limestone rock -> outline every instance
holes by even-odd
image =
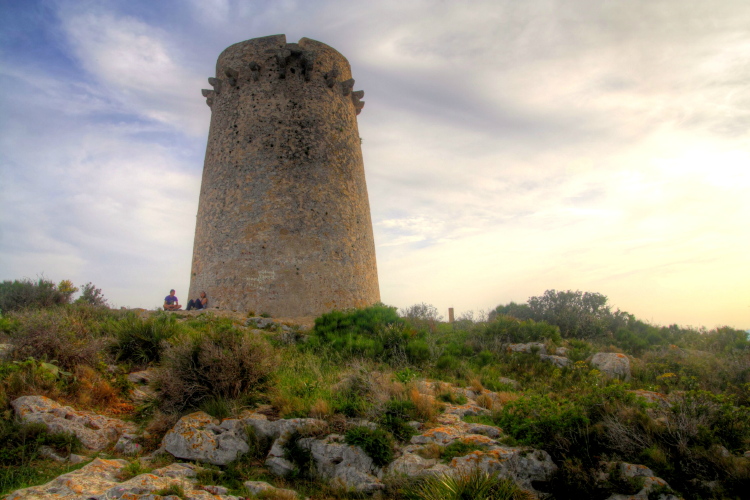
[[[46,484],[27,488],[16,491],[7,496],[5,500],[26,500],[39,499],[76,500],[90,498],[112,487],[117,484],[116,474],[128,464],[126,460],[107,460],[98,458],[80,469],[60,476]]]
[[[603,373],[611,377],[623,378],[625,380],[630,380],[631,375],[629,358],[625,355],[620,353],[596,353],[590,358],[590,363]]]
[[[661,408],[669,408],[670,404],[665,394],[657,392],[639,389],[637,390],[627,391],[629,392],[636,395],[636,396],[645,400],[650,403],[655,403]]]
[[[118,439],[122,433],[134,433],[136,429],[133,423],[123,421],[98,415],[92,412],[79,411],[63,406],[47,397],[41,396],[25,396],[15,399],[11,404],[17,416],[25,422],[44,424],[51,433],[62,432],[75,434],[86,448],[99,451]]]
[[[385,488],[379,477],[383,475],[381,469],[373,464],[372,459],[359,447],[345,444],[341,436],[333,434],[323,439],[305,438],[299,441],[300,446],[309,450],[315,462],[317,473],[322,477],[327,478],[334,484],[344,489],[360,492],[369,492]]]
[[[163,437],[162,445],[166,451],[178,458],[207,462],[216,465],[225,465],[236,459],[238,455],[249,451],[244,434],[233,425],[218,424],[216,420],[204,412],[199,411],[185,416]]]
[[[64,474],[44,485],[22,489],[10,494],[7,498],[14,500],[151,500],[165,499],[176,500],[176,497],[154,495],[154,492],[173,486],[180,486],[185,492],[184,500],[240,500],[237,496],[227,495],[227,489],[219,486],[206,486],[198,487],[196,483],[197,467],[191,464],[175,463],[148,473],[142,474],[121,483],[116,476],[128,463],[124,460],[106,460],[97,458],[79,470]]]
[[[287,498],[291,500],[298,498],[297,493],[293,490],[277,488],[266,482],[260,481],[246,481],[244,485],[252,495],[262,495],[278,499]]]
[[[505,377],[499,377],[498,380],[501,384],[505,384],[510,386],[513,388],[519,388],[520,386],[519,382],[513,379],[512,379]]]
[[[484,451],[475,451],[465,456],[454,458],[450,465],[451,469],[462,472],[467,472],[477,468],[489,474],[497,474],[501,477],[512,479],[524,488],[533,490],[532,483],[538,481],[542,482],[548,481],[557,469],[549,454],[542,450],[520,448],[502,447],[498,446]]]
[[[133,372],[127,375],[128,381],[135,384],[144,385],[148,385],[152,381],[154,376],[154,372],[150,370],[142,370],[144,371]]]
[[[128,433],[124,433],[119,439],[115,445],[115,451],[121,453],[125,455],[135,455],[141,453],[143,449],[142,445],[137,442],[138,436],[134,434]]]
[[[531,353],[535,351],[541,354],[547,354],[545,345],[542,343],[535,343],[531,343],[509,344],[507,348],[510,351],[514,352],[518,352]]]
[[[644,478],[643,488],[634,495],[614,494],[610,496],[607,500],[648,500],[650,492],[657,486],[661,487],[668,486],[667,482],[660,478],[654,476],[653,471],[645,466],[637,464],[631,464],[623,462],[618,466],[623,477],[630,478],[640,477]],[[658,500],[681,500],[674,495],[668,494],[661,494]]]
[[[561,368],[568,366],[570,362],[568,358],[561,356],[556,355],[552,355],[540,354],[539,356],[540,360],[552,363],[554,366]]]

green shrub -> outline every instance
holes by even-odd
[[[81,442],[74,434],[60,433],[50,433],[44,424],[24,424],[0,419],[0,466],[20,466],[29,463],[38,458],[40,446],[49,446],[59,453],[66,455],[81,449]]]
[[[502,409],[498,418],[498,424],[508,434],[523,444],[547,449],[550,445],[561,438],[579,433],[582,427],[588,425],[589,420],[582,406],[575,402],[565,399],[554,400],[545,395],[532,395],[508,403]]]
[[[175,315],[160,311],[145,319],[130,311],[124,318],[114,324],[112,329],[116,340],[110,348],[118,361],[128,361],[138,364],[158,363],[161,359],[162,352],[166,347],[166,342],[181,330]]]
[[[186,498],[184,490],[182,486],[175,484],[170,485],[170,486],[160,489],[154,491],[152,494],[162,496],[176,496],[181,499],[185,499]]]
[[[380,425],[391,433],[396,440],[403,442],[409,440],[417,431],[407,423],[417,419],[417,408],[415,403],[409,400],[389,400],[386,404],[382,414],[379,420]]]
[[[285,451],[284,456],[288,460],[295,466],[295,475],[304,478],[313,478],[315,469],[315,461],[309,449],[300,446],[299,441],[303,437],[299,431],[295,431],[287,440],[284,446]]]
[[[556,326],[543,322],[537,322],[533,320],[528,320],[522,321],[509,316],[498,315],[495,319],[487,324],[483,333],[484,336],[493,338],[503,343],[512,343],[543,342],[547,340],[558,342],[561,340],[560,329]]]
[[[319,350],[323,349],[343,359],[360,357],[385,362],[398,367],[411,363],[420,363],[429,359],[429,348],[423,340],[424,333],[418,333],[396,314],[396,308],[379,304],[367,308],[344,311],[335,311],[323,315],[315,320],[315,327],[306,348]]]
[[[65,304],[69,303],[71,293],[66,288],[62,290],[58,289],[56,284],[42,277],[35,282],[29,279],[16,280],[12,281],[6,280],[0,283],[0,312],[5,313],[31,308],[42,308]]]
[[[354,427],[346,432],[344,441],[348,444],[360,447],[373,461],[375,465],[382,467],[390,463],[394,459],[393,450],[393,444],[391,436],[385,431],[380,429],[372,430],[366,427]]]
[[[253,397],[268,389],[277,363],[277,357],[273,349],[267,341],[259,337],[245,334],[238,331],[216,333],[201,333],[183,334],[173,338],[171,343],[162,355],[162,364],[157,373],[156,380],[160,396],[160,406],[166,411],[182,411],[189,408],[195,408],[207,399],[214,398],[236,399]]]
[[[82,286],[81,295],[76,301],[78,303],[104,307],[108,306],[108,302],[104,297],[102,291],[90,282]]]
[[[24,360],[30,357],[41,360],[52,361],[65,370],[71,371],[78,365],[97,366],[100,361],[107,360],[103,356],[109,341],[104,336],[114,314],[108,310],[82,305],[72,305],[63,307],[21,311],[13,314],[13,318],[17,320],[19,326],[12,334],[9,342],[15,346],[12,352],[13,359]]]
[[[492,475],[475,468],[472,472],[456,475],[448,475],[432,476],[424,480],[416,489],[415,494],[417,499],[424,500],[462,500],[471,499],[494,500],[531,500],[534,496],[522,489],[511,480],[500,478],[496,475]]]
[[[401,315],[411,326],[418,330],[423,330],[433,333],[437,333],[437,325],[441,322],[443,318],[439,313],[435,306],[423,303],[419,303],[411,306],[402,310]]]

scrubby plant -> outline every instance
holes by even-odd
[[[83,304],[51,309],[26,310],[15,313],[13,317],[18,320],[19,326],[10,335],[10,342],[13,346],[11,353],[14,359],[23,360],[32,357],[40,360],[55,361],[57,365],[68,371],[81,364],[95,366],[104,359],[105,347],[108,343],[105,333],[108,323],[112,321],[113,315],[107,310],[99,310]]]
[[[189,408],[194,408],[209,399],[218,397],[232,399],[253,397],[267,390],[272,380],[272,376],[277,365],[277,355],[269,343],[261,337],[234,330],[220,333],[205,333],[199,332],[184,334],[177,336],[162,355],[162,364],[157,373],[156,381],[160,397],[160,406],[167,411],[182,411]]]
[[[557,326],[549,324],[545,322],[537,322],[531,319],[522,321],[510,316],[501,315],[497,315],[494,320],[487,324],[483,333],[484,337],[488,337],[503,343],[541,342],[548,341],[559,342],[561,339],[560,330]]]
[[[436,333],[438,324],[443,320],[436,307],[432,305],[424,303],[419,303],[401,310],[400,315],[417,330],[424,330],[432,333]]]
[[[415,494],[418,500],[465,500],[472,499],[495,500],[530,500],[535,497],[508,479],[502,479],[495,475],[489,474],[478,469],[459,474],[432,476],[424,480],[416,489]]]
[[[409,400],[392,399],[386,403],[379,420],[380,425],[391,433],[396,440],[404,442],[411,438],[417,432],[414,428],[408,425],[408,421],[413,421],[417,419],[417,406],[413,401]]]
[[[0,283],[0,311],[6,313],[25,309],[50,307],[69,303],[71,295],[75,290],[71,291],[68,286],[69,280],[61,281],[62,290],[53,282],[41,276],[38,280],[34,281],[27,278],[20,280],[6,280]]]
[[[108,306],[108,302],[104,296],[101,289],[96,287],[93,283],[89,282],[81,287],[81,296],[75,301],[78,303],[88,304],[94,306],[99,306],[104,307]]]
[[[160,361],[162,353],[167,345],[167,341],[181,330],[175,315],[166,313],[162,311],[158,312],[144,319],[136,313],[129,312],[120,320],[112,325],[112,329],[115,339],[110,349],[118,361],[128,361],[139,365],[143,365]]]
[[[382,467],[390,463],[394,459],[393,448],[393,441],[390,435],[385,431],[381,429],[372,430],[367,427],[353,427],[346,432],[344,441],[348,444],[360,447],[373,461],[375,465]]]

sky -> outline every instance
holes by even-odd
[[[382,302],[402,308],[421,302],[475,316],[511,301],[522,302],[549,289],[597,292],[607,296],[612,307],[660,325],[750,328],[750,8],[748,1],[636,0],[345,1],[135,0],[122,1],[0,0],[0,180],[0,279],[39,278],[96,284],[114,306],[157,308],[171,287],[186,302],[201,176],[211,114],[200,89],[208,87],[219,52],[236,41],[284,33],[290,43],[307,36],[333,46],[347,58],[367,106],[358,117],[375,239]]]

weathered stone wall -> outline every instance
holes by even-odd
[[[349,62],[333,48],[305,37],[297,43],[287,43],[284,34],[248,40],[228,47],[218,58],[215,78],[208,79],[214,90],[203,90],[212,114],[197,219],[189,297],[194,298],[206,290],[210,307],[293,317],[316,315],[334,309],[367,306],[380,300],[372,227],[356,116],[363,106],[363,91],[354,91]]]

